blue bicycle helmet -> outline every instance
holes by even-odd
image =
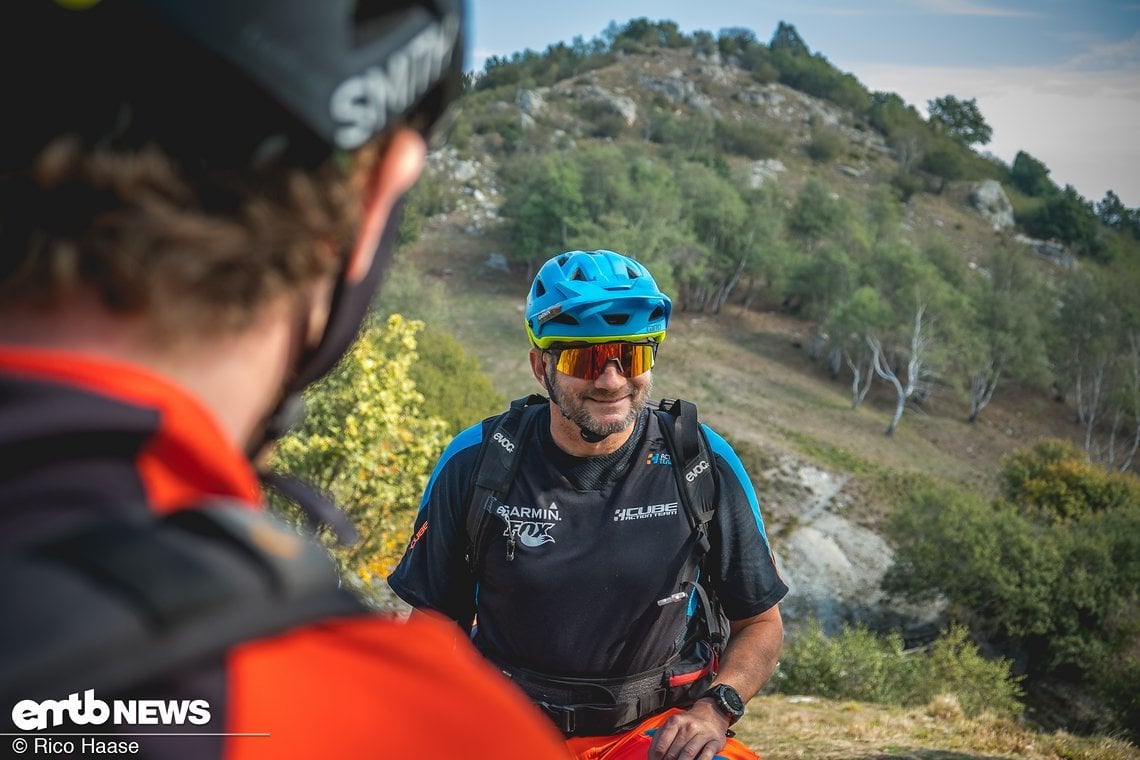
[[[545,349],[556,343],[577,342],[595,343],[650,340],[659,343],[664,340],[671,310],[671,301],[658,287],[648,270],[636,260],[608,250],[572,251],[560,254],[547,261],[539,270],[528,295],[525,316],[527,334],[533,347]]]

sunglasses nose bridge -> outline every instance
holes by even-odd
[[[607,370],[611,365],[615,365],[617,373],[621,376],[628,378],[630,376],[628,371],[623,366],[620,357],[608,357],[602,364],[598,373],[598,377],[601,377],[605,375]]]

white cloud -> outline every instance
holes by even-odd
[[[1070,59],[1068,65],[1077,68],[1102,69],[1131,68],[1140,72],[1140,31],[1136,31],[1131,38],[1119,41],[1098,43],[1090,46],[1088,50]]]

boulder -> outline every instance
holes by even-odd
[[[970,195],[970,202],[985,218],[991,222],[995,230],[1011,229],[1014,225],[1013,207],[999,182],[991,179],[981,182]]]

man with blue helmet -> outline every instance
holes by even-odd
[[[547,394],[460,433],[445,451],[428,484],[407,552],[388,582],[414,608],[445,614],[469,631],[481,652],[521,687],[562,731],[572,752],[579,758],[753,758],[753,752],[731,737],[731,727],[774,670],[784,634],[778,604],[787,591],[772,559],[755,493],[736,454],[720,435],[681,414],[678,422],[649,404],[654,361],[666,334],[672,304],[642,263],[609,250],[566,252],[541,266],[526,301],[531,372]],[[725,647],[708,612],[707,596],[718,600],[731,632]],[[678,454],[681,438],[701,440],[699,457]],[[715,484],[704,492],[692,484],[706,481]]]

